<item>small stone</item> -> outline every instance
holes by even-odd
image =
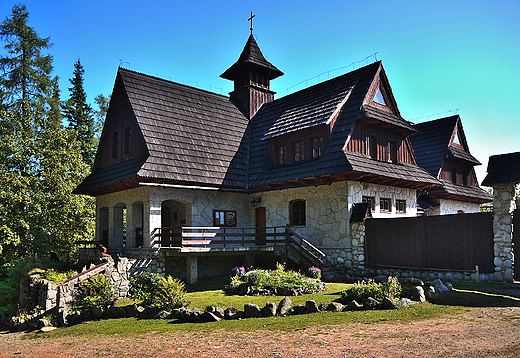
[[[382,302],[382,308],[385,309],[398,309],[398,306],[390,299],[386,297],[385,297]]]
[[[50,326],[45,326],[47,327],[42,327],[40,330],[43,332],[48,332],[56,329],[56,327]],[[21,352],[19,351],[14,354],[21,354]]]
[[[406,298],[402,298],[397,302],[397,306],[406,308],[412,305],[413,303],[410,299]]]
[[[314,300],[307,300],[305,306],[307,312],[310,313],[314,313],[319,312],[319,310],[318,306]]]
[[[261,311],[261,316],[264,317],[271,317],[276,315],[276,304],[273,302],[268,301],[265,306]]]
[[[339,312],[342,311],[344,306],[340,303],[336,302],[331,302],[327,307],[327,311],[335,312]]]
[[[171,317],[171,313],[167,311],[163,310],[158,313],[156,318],[159,319],[170,319]]]
[[[367,310],[375,310],[380,308],[381,307],[381,303],[373,298],[372,297],[368,297],[365,301],[364,304],[364,308]]]
[[[247,303],[244,306],[244,314],[246,318],[260,317],[261,315],[261,310],[259,306],[255,304]]]
[[[353,300],[348,304],[344,310],[351,311],[358,311],[362,309],[362,307],[357,301]]]
[[[299,315],[307,313],[306,307],[302,305],[297,304],[296,306],[295,304],[291,310],[291,314],[298,315]]]
[[[429,301],[435,301],[439,298],[439,294],[432,285],[425,288],[425,298]]]
[[[424,292],[424,289],[420,286],[415,286],[413,291],[412,294],[412,299],[416,301],[423,302],[427,301],[426,300]]]
[[[224,314],[224,319],[228,320],[239,319],[243,318],[244,316],[244,312],[234,307],[229,307],[225,309]]]

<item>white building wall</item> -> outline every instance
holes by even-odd
[[[461,209],[465,213],[473,213],[480,212],[480,204],[476,203],[467,202],[451,200],[441,199],[440,202],[439,214],[442,215],[453,214],[457,214]]]

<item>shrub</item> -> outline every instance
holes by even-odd
[[[158,273],[144,272],[130,278],[130,283],[129,294],[135,299],[143,301],[143,305],[147,306],[152,304],[154,292],[158,289],[159,282],[163,279]]]
[[[258,269],[247,272],[242,276],[235,275],[231,277],[231,281],[227,288],[232,291],[241,292],[247,292],[247,287],[253,287],[266,290],[273,291],[280,288],[291,289],[298,289],[305,293],[320,292],[323,288],[323,287],[319,278],[310,278],[298,272],[290,271],[285,271],[285,267],[281,264],[277,264],[276,270],[264,270]]]
[[[245,276],[246,272],[244,266],[237,267],[239,266],[237,266],[232,269],[232,276],[236,276],[241,277]]]
[[[401,293],[401,287],[398,281],[397,277],[393,277],[389,276],[388,281],[384,283],[379,284],[370,279],[366,282],[364,280],[355,284],[342,292],[342,302],[346,304],[354,300],[359,303],[364,303],[369,296],[381,302],[386,297],[393,300],[398,299]]]
[[[170,311],[174,309],[186,306],[191,302],[183,298],[186,293],[185,288],[185,284],[179,279],[169,276],[166,278],[161,277],[157,289],[154,295],[153,304],[160,309]]]
[[[103,274],[97,274],[99,275],[92,276],[89,280],[85,281],[80,284],[80,289],[84,291],[86,297],[82,300],[81,305],[82,308],[90,308],[101,307],[105,309],[110,306],[113,305],[117,298],[114,292],[114,285],[111,284]]]
[[[149,306],[153,305],[160,309],[169,310],[189,305],[189,301],[184,298],[185,293],[185,285],[181,280],[172,278],[171,276],[165,278],[156,273],[144,272],[135,276],[130,279],[130,285],[129,294],[134,298],[142,301],[143,306]]]
[[[50,282],[54,283],[58,283],[68,278],[73,276],[76,272],[72,270],[64,272],[59,272],[53,268],[49,268],[51,269],[46,270],[44,274],[45,279]]]
[[[318,268],[314,266],[313,266],[308,269],[308,276],[315,279],[321,279],[321,270]]]

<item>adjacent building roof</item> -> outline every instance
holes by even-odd
[[[487,175],[482,183],[485,186],[492,186],[493,184],[504,183],[520,183],[520,152],[519,152],[490,156],[487,169],[488,174]]]

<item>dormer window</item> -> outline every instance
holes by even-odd
[[[382,95],[381,90],[380,92],[379,88],[375,96],[373,101],[382,105],[386,106],[386,104]]]
[[[389,161],[393,163],[397,164],[398,160],[397,153],[398,150],[397,143],[396,141],[388,141],[388,147]]]
[[[366,153],[370,158],[377,159],[377,141],[375,136],[366,136]]]
[[[305,160],[304,145],[304,140],[300,140],[302,141],[294,142],[293,145],[293,152],[294,162],[297,162]]]
[[[280,165],[287,164],[288,160],[287,149],[287,145],[280,145],[276,147],[277,159],[277,165]]]
[[[313,138],[311,143],[312,147],[312,158],[318,158],[322,156],[323,152],[323,137],[320,136],[320,137]]]

